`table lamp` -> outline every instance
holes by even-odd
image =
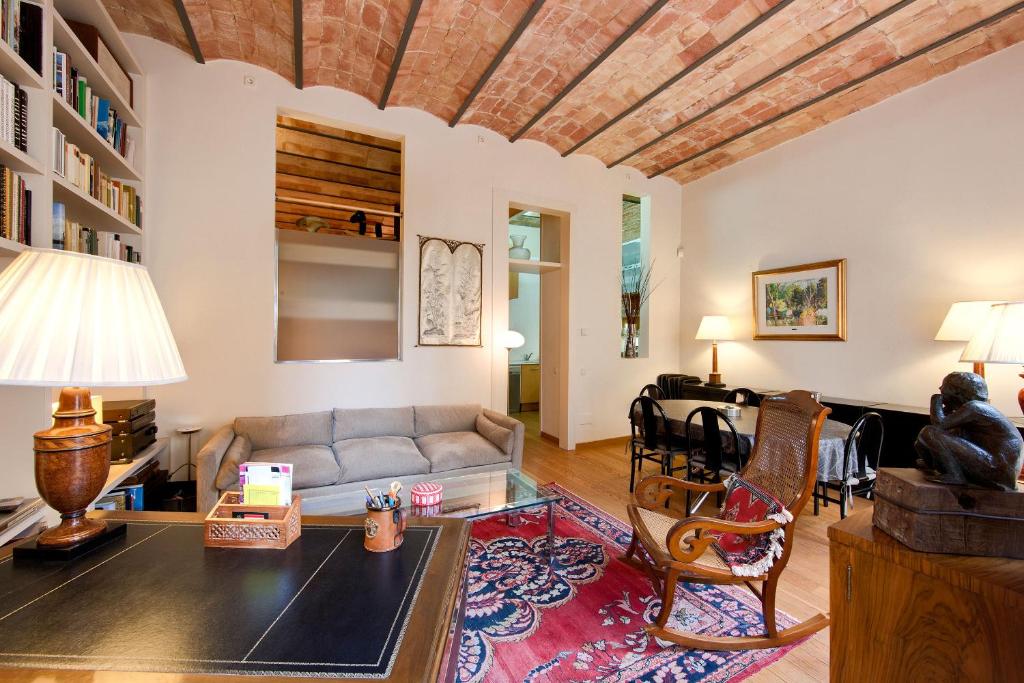
[[[1003,302],[997,301],[962,301],[953,303],[950,307],[935,337],[936,341],[947,341],[968,342],[981,327],[987,318],[992,305]],[[974,362],[973,372],[984,378],[985,374],[984,362]]]
[[[0,384],[52,387],[62,387],[52,427],[34,434],[35,476],[40,496],[61,514],[61,524],[42,533],[33,544],[40,550],[61,551],[64,558],[89,549],[117,533],[123,533],[124,526],[108,528],[103,520],[85,518],[86,509],[100,494],[109,474],[111,427],[95,421],[89,386],[144,386],[182,381],[187,378],[176,345],[146,268],[118,260],[69,252],[27,249],[0,273]]]
[[[713,315],[703,317],[698,329],[695,340],[712,340],[712,370],[709,376],[709,381],[704,384],[710,387],[724,387],[725,385],[721,380],[721,375],[718,370],[718,362],[717,341],[734,339],[728,317]]]
[[[961,357],[960,361],[986,362],[1001,364],[1024,364],[1024,301],[992,304],[988,317],[968,343]],[[1018,403],[1024,413],[1024,388],[1018,392]]]

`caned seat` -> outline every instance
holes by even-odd
[[[802,509],[811,498],[816,479],[819,436],[829,410],[821,405],[806,391],[794,391],[785,395],[765,399],[760,407],[752,454],[739,476],[775,497],[791,515],[788,521],[735,522],[718,517],[689,517],[679,520],[663,513],[664,506],[675,490],[701,494],[726,492],[723,482],[696,483],[665,476],[646,477],[637,487],[627,511],[633,527],[632,541],[624,559],[645,569],[662,598],[662,607],[653,624],[645,628],[651,635],[692,648],[723,650],[776,647],[804,638],[828,625],[828,618],[822,613],[790,628],[778,630],[775,617],[775,600],[779,577],[786,566],[793,546],[796,523]],[[671,629],[667,626],[679,580],[694,583],[746,584],[761,601],[766,634],[755,636],[708,636]],[[738,576],[711,546],[715,538],[704,535],[710,530],[754,537],[779,530],[783,531],[781,554],[761,576]],[[760,590],[753,582],[761,582]]]

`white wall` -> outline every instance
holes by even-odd
[[[219,61],[199,66],[183,53],[150,39],[129,37],[149,77],[149,151],[147,155],[146,258],[190,377],[185,383],[152,389],[163,433],[196,421],[209,431],[239,415],[279,414],[341,406],[381,406],[431,402],[490,402],[493,394],[491,366],[506,353],[491,346],[494,306],[507,307],[507,299],[492,299],[492,251],[509,247],[492,239],[494,195],[540,197],[573,209],[571,343],[572,407],[575,441],[598,439],[626,433],[623,412],[629,398],[658,372],[672,370],[678,362],[679,263],[674,257],[681,219],[681,189],[667,178],[650,181],[631,169],[606,170],[595,158],[562,158],[551,148],[527,140],[513,145],[485,129],[465,125],[453,129],[425,112],[401,108],[381,112],[370,102],[344,91],[320,87],[300,91],[271,72],[240,63]],[[397,362],[280,365],[273,363],[274,125],[278,106],[404,137],[403,361]],[[415,347],[418,257],[416,234],[484,242],[484,348],[419,348]],[[618,357],[620,201],[623,193],[652,196],[654,243],[667,257],[658,260],[665,283],[652,302],[658,313],[650,359],[624,360]],[[255,88],[242,85],[245,74],[255,75]]]
[[[702,314],[729,314],[740,340],[720,345],[720,363],[725,382],[783,389],[797,387],[820,390],[829,395],[926,406],[945,372],[971,369],[957,361],[963,345],[932,340],[951,301],[971,299],[1023,299],[1024,295],[1024,138],[1021,127],[1024,98],[1024,45],[1020,44],[684,187],[683,243],[686,249],[681,286],[681,368],[704,375],[710,367],[710,344],[692,340]],[[848,258],[848,342],[752,341],[751,271],[834,258]],[[1015,400],[1020,366],[988,366],[993,403],[1009,415],[1021,414]]]

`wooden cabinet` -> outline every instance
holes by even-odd
[[[871,525],[871,510],[863,510],[830,527],[830,672],[832,681],[924,681],[934,683],[950,681],[1024,681],[1020,655],[1024,648],[1024,560],[917,553]]]
[[[540,399],[541,367],[539,364],[523,364],[521,367],[521,379],[520,400],[522,404],[539,404]]]

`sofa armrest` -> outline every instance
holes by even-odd
[[[513,431],[514,439],[511,457],[511,467],[516,470],[521,469],[523,457],[524,442],[525,434],[525,425],[520,421],[506,415],[484,408],[483,415],[493,422],[505,428]]]
[[[224,455],[235,438],[235,434],[232,425],[226,425],[215,432],[213,436],[205,443],[196,456],[196,467],[197,511],[206,514],[217,503],[220,493],[215,484],[216,478]]]

